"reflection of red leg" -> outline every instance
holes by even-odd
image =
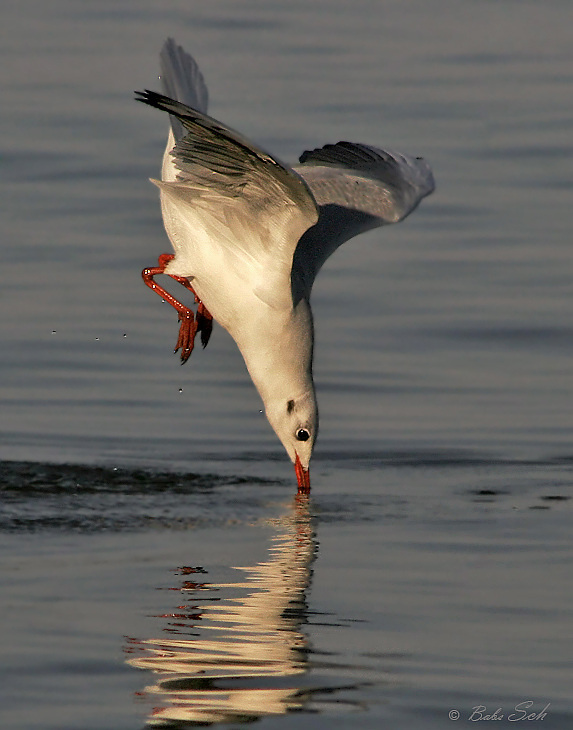
[[[187,361],[193,350],[195,336],[200,331],[203,348],[207,345],[212,329],[212,317],[197,296],[187,278],[174,275],[169,276],[193,293],[198,307],[196,321],[192,310],[184,305],[153,280],[156,275],[164,274],[166,265],[174,258],[174,254],[162,254],[158,260],[158,266],[144,269],[141,274],[145,284],[158,294],[165,301],[175,308],[179,315],[180,329],[174,353],[181,349],[181,359],[182,363]]]

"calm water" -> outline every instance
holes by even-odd
[[[258,720],[259,727],[447,728],[497,711],[505,724],[531,713],[546,727],[563,729],[573,723],[571,692],[571,416],[571,158],[573,55],[570,34],[573,12],[569,0],[357,2],[99,2],[23,0],[4,11],[2,55],[3,269],[0,370],[0,454],[3,635],[1,726],[10,730],[173,727]],[[321,410],[321,432],[313,465],[313,496],[309,505],[293,502],[293,471],[259,409],[259,400],[233,342],[220,328],[184,368],[171,353],[177,334],[176,316],[142,285],[138,272],[170,247],[162,230],[156,192],[146,179],[157,174],[166,129],[162,117],[132,102],[132,89],[157,86],[157,50],[170,34],[197,56],[211,90],[211,112],[287,160],[324,142],[352,139],[424,155],[432,164],[439,188],[404,224],[370,233],[344,246],[322,271],[312,296],[317,334],[315,373]]]

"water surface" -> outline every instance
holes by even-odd
[[[452,709],[467,723],[473,707],[502,708],[505,724],[518,703],[531,701],[545,728],[571,725],[570,660],[571,550],[571,188],[572,76],[569,2],[433,2],[277,3],[86,2],[25,0],[5,10],[2,53],[3,269],[0,370],[0,472],[4,650],[2,728],[179,727],[199,722],[257,721],[260,726],[450,728]],[[157,50],[170,34],[198,57],[211,91],[211,112],[288,161],[323,143],[352,139],[426,156],[435,171],[438,189],[406,222],[362,236],[342,248],[323,268],[312,296],[317,338],[315,371],[322,417],[309,505],[294,503],[292,470],[267,422],[235,345],[221,328],[184,368],[171,353],[177,334],[176,316],[142,285],[138,272],[170,248],[161,226],[156,190],[146,179],[157,174],[166,129],[163,117],[132,102],[132,89],[157,86]]]

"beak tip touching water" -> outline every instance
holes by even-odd
[[[295,464],[295,471],[297,479],[298,485],[298,494],[310,494],[310,476],[308,467],[305,469],[302,465],[300,458],[297,453]]]

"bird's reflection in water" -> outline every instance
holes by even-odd
[[[278,531],[272,540],[269,559],[255,566],[239,568],[245,575],[238,583],[210,584],[202,581],[203,568],[181,568],[177,572],[185,577],[179,591],[185,596],[185,603],[161,618],[167,619],[162,632],[171,634],[171,638],[128,640],[129,665],[158,673],[155,685],[147,687],[143,696],[150,698],[154,707],[148,719],[148,724],[176,727],[198,724],[254,720],[265,715],[279,714],[302,708],[310,694],[302,688],[273,678],[297,675],[306,672],[308,639],[300,628],[307,616],[306,592],[311,578],[311,565],[316,553],[316,543],[307,498],[297,498],[291,513],[276,521]]]

